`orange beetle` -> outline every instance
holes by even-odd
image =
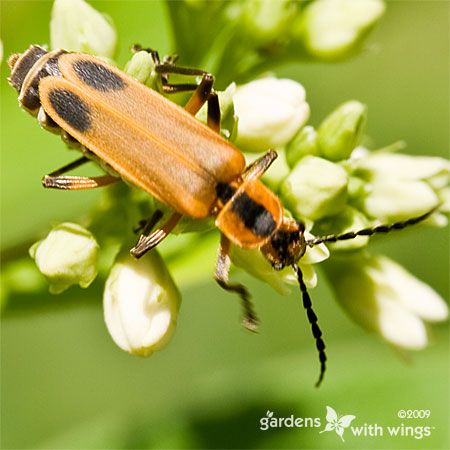
[[[49,52],[37,45],[32,45],[24,53],[11,55],[8,62],[11,70],[9,82],[19,92],[19,104],[37,118],[42,127],[60,134],[65,142],[80,149],[83,157],[43,177],[43,187],[70,190],[88,189],[106,185],[122,179],[144,190],[172,208],[175,212],[158,228],[153,230],[163,215],[157,210],[146,226],[131,254],[139,258],[165,238],[184,215],[196,219],[214,215],[216,225],[221,232],[221,241],[215,276],[216,281],[225,289],[240,294],[244,307],[246,328],[256,330],[257,320],[244,285],[228,283],[230,263],[229,252],[231,243],[244,248],[259,248],[276,271],[291,265],[295,270],[321,363],[318,386],[323,379],[326,359],[324,342],[298,262],[309,246],[397,229],[419,222],[432,213],[405,221],[338,235],[327,236],[306,241],[303,223],[284,217],[281,201],[258,180],[278,155],[272,149],[248,167],[241,152],[231,143],[220,136],[220,110],[217,95],[213,89],[213,76],[201,70],[178,67],[170,57],[160,60],[157,52],[150,50],[163,93],[194,91],[184,109],[112,66],[90,55],[56,50]],[[67,176],[63,174],[91,160],[99,163],[108,175],[96,177]],[[169,74],[203,77],[199,84],[169,84]],[[208,104],[207,126],[194,118],[204,103]]]

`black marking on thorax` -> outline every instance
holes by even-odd
[[[265,237],[272,235],[276,228],[276,224],[271,213],[262,205],[256,202],[244,192],[242,192],[233,199],[231,210],[238,215],[248,229],[252,230],[255,235]]]
[[[232,197],[236,191],[236,188],[227,183],[221,183],[221,182],[216,185],[216,193],[218,198],[222,203],[223,205],[227,203]]]
[[[49,100],[58,115],[67,123],[79,132],[86,132],[91,126],[90,109],[86,102],[82,100],[79,96],[65,89],[53,89],[49,94]]]
[[[78,60],[73,65],[74,71],[80,80],[91,87],[101,92],[116,91],[124,89],[126,85],[125,81],[118,75],[103,65],[89,60]]]

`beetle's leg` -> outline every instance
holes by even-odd
[[[140,51],[144,51],[150,54],[155,65],[159,65],[162,63],[161,62],[158,51],[155,50],[151,48],[143,48],[142,45],[138,44],[134,44],[131,48],[131,52],[134,54],[140,52]],[[173,65],[178,59],[178,55],[176,54],[172,54],[174,55],[167,55],[163,57],[162,64],[168,64]]]
[[[230,258],[229,254],[230,248],[230,241],[225,235],[221,234],[221,238],[218,257],[216,266],[215,277],[216,282],[225,290],[237,293],[240,296],[244,310],[244,317],[243,324],[249,331],[256,331],[258,324],[258,320],[254,311],[250,296],[246,288],[240,284],[232,284],[228,283],[230,266]]]
[[[178,84],[169,83],[169,74],[175,74],[189,76],[194,76],[211,77],[213,76],[200,69],[195,69],[175,66],[173,60],[165,58],[162,63],[156,61],[152,53],[150,53],[155,64],[155,72],[161,75],[161,82],[162,92],[170,94],[173,93],[195,91],[199,85],[198,83],[176,83]]]
[[[162,91],[165,93],[174,93],[194,91],[184,108],[192,115],[196,115],[205,102],[208,102],[208,106],[207,125],[215,131],[220,133],[220,109],[217,95],[213,89],[214,78],[212,74],[200,69],[181,67],[174,65],[178,57],[174,56],[164,57],[161,63],[158,52],[150,48],[144,49],[139,45],[135,45],[131,48],[133,52],[144,50],[148,52],[151,56],[155,65],[155,71],[160,74],[161,78]],[[174,74],[190,76],[202,76],[202,80],[199,84],[195,83],[190,83],[172,84],[167,81],[170,74]]]
[[[139,236],[139,241],[150,234],[150,232],[163,216],[163,212],[161,210],[157,209],[153,214],[150,219],[146,220],[145,219],[140,221],[137,228],[133,230],[136,233],[141,233],[140,238]]]
[[[217,110],[220,119],[220,110],[217,95],[213,90],[214,79],[213,75],[200,69],[185,68],[176,66],[171,63],[164,63],[155,67],[155,70],[162,75],[177,74],[191,76],[203,76],[199,84],[170,84],[164,81],[164,77],[162,80],[163,92],[172,93],[186,91],[194,91],[191,97],[185,106],[186,110],[193,115],[197,114],[197,113],[206,101],[208,101],[208,116],[211,109],[214,116],[217,116]],[[216,119],[214,123],[218,122]]]
[[[258,178],[265,173],[273,162],[277,157],[277,153],[273,150],[269,150],[261,157],[256,160],[246,168],[242,175],[242,178],[247,181],[253,179]]]
[[[63,174],[80,166],[85,163],[91,161],[86,157],[84,156],[43,177],[42,183],[45,188],[49,188],[67,190],[79,190],[96,188],[110,184],[121,180],[119,178],[109,175],[93,177],[75,176],[60,176]]]
[[[143,256],[147,252],[156,246],[164,239],[168,236],[172,230],[178,223],[182,216],[182,215],[176,212],[171,215],[167,221],[162,227],[157,229],[149,235],[141,235],[137,243],[129,252],[137,259]],[[159,217],[155,222],[159,221]]]
[[[200,83],[185,106],[185,110],[195,116],[207,100],[208,105],[207,112],[207,125],[216,132],[220,134],[220,125],[221,115],[219,102],[217,94],[213,89],[214,78],[209,74],[204,74],[204,75]]]
[[[218,97],[216,92],[212,92],[208,99],[207,122],[208,127],[210,127],[214,132],[220,133],[220,129],[221,117],[220,107]]]
[[[220,109],[217,95],[213,90],[214,77],[210,74],[200,70],[192,69],[179,68],[175,66],[170,66],[162,65],[157,67],[158,71],[162,68],[171,67],[171,73],[178,73],[186,75],[203,75],[200,84],[166,84],[163,77],[162,82],[163,92],[170,93],[194,91],[191,97],[185,106],[186,111],[195,116],[205,102],[208,102],[208,124],[210,127],[210,121],[213,125],[212,128],[217,129],[218,124],[220,124]],[[161,72],[162,74],[166,74],[166,72]]]
[[[193,115],[196,115],[206,101],[208,102],[207,121],[207,125],[215,131],[219,133],[220,131],[220,108],[217,93],[213,91],[213,86],[214,80],[213,76],[205,72],[199,85],[188,84],[178,85],[166,85],[166,87],[170,87],[170,92],[189,91],[194,90],[193,94],[184,107],[186,111]]]

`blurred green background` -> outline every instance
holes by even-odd
[[[240,308],[235,298],[221,291],[212,280],[215,249],[210,241],[202,241],[202,249],[171,262],[172,271],[184,296],[176,335],[168,347],[147,360],[130,356],[115,347],[103,323],[101,299],[103,280],[97,280],[89,290],[74,288],[59,296],[50,296],[45,289],[31,293],[12,293],[3,312],[1,348],[1,444],[3,448],[384,448],[448,448],[449,393],[448,326],[435,327],[430,349],[403,358],[349,321],[333,299],[323,277],[312,294],[328,348],[329,368],[322,388],[314,389],[318,369],[317,356],[297,293],[285,299],[244,274],[236,274],[252,291],[262,323],[259,335],[248,334],[239,325]],[[408,153],[448,157],[449,91],[449,3],[437,1],[388,2],[387,13],[368,41],[368,49],[348,62],[336,64],[295,64],[283,67],[276,74],[298,80],[305,86],[312,111],[311,123],[316,124],[342,101],[357,99],[369,105],[369,135],[378,148],[402,138],[408,143]],[[99,199],[100,192],[46,192],[40,185],[41,176],[75,158],[58,138],[39,129],[38,123],[18,108],[16,92],[6,84],[7,69],[4,61],[1,67],[1,196],[2,254],[6,265],[25,252],[28,244],[48,231],[51,223],[77,220]],[[343,414],[355,414],[355,424],[399,425],[398,409],[431,409],[430,420],[403,420],[406,425],[430,425],[434,427],[430,438],[354,438],[347,432],[344,445],[334,433],[318,434],[318,429],[259,429],[259,419],[270,409],[278,417],[291,415],[324,418],[326,404]],[[448,299],[449,248],[448,230],[423,228],[372,240],[372,248],[390,255]],[[113,18],[119,34],[119,67],[129,58],[128,47],[136,42],[156,48],[163,54],[171,51],[171,35],[165,3],[157,1],[94,1],[90,3]],[[26,49],[30,43],[48,43],[51,1],[1,1],[1,35],[5,55]]]

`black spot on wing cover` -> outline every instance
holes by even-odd
[[[270,212],[266,209],[261,204],[257,203],[244,192],[236,197],[233,201],[232,210],[234,212],[238,215],[245,224],[246,228],[250,229],[258,236],[266,237],[271,235],[274,231],[276,227],[276,224]]]
[[[118,75],[103,65],[90,60],[78,60],[73,65],[74,71],[80,80],[91,87],[101,92],[116,91],[124,89],[126,85],[125,81]]]
[[[86,132],[91,126],[90,110],[87,104],[77,95],[65,89],[52,89],[49,94],[49,100],[55,111],[64,121],[75,129],[80,132]]]

